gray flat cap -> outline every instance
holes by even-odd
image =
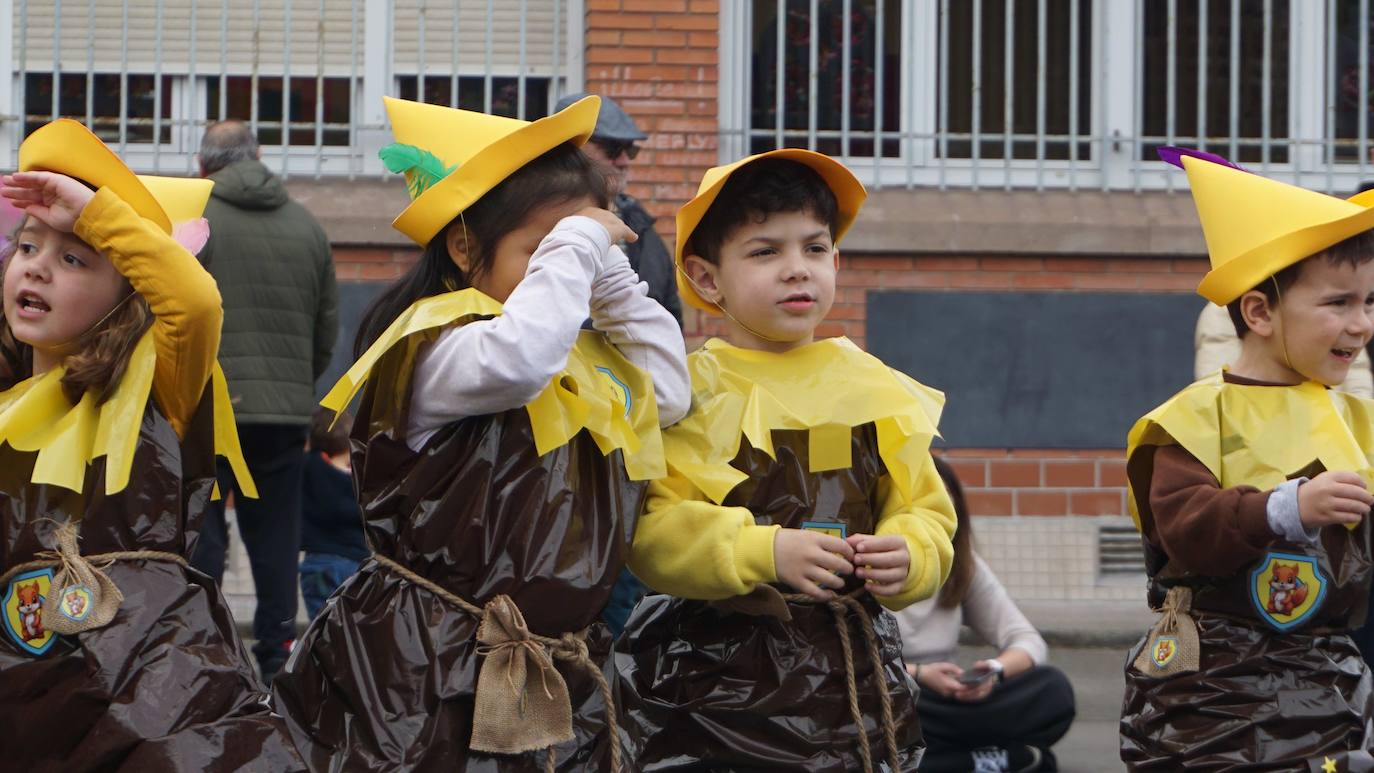
[[[635,141],[647,139],[647,135],[639,130],[633,119],[623,110],[615,100],[601,95],[601,106],[593,134],[593,138],[627,141]],[[560,111],[577,101],[589,95],[586,91],[562,97],[555,105],[555,112]]]

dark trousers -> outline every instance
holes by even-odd
[[[1076,713],[1073,690],[1066,676],[1053,666],[1038,666],[998,685],[986,700],[976,703],[967,703],[945,698],[929,691],[920,692],[917,706],[928,750],[921,766],[922,772],[969,771],[969,752],[974,749],[989,747],[1033,746],[1045,751],[1046,765],[1041,770],[1054,770],[1053,756],[1047,751],[1068,732]]]
[[[249,558],[258,601],[253,622],[254,653],[265,681],[269,681],[285,662],[296,633],[298,566],[301,535],[301,488],[306,428],[301,426],[240,424],[238,428],[243,454],[258,492],[258,499],[247,498],[237,487],[227,465],[221,461],[217,476],[222,494],[233,490],[239,532]],[[222,498],[208,509],[206,521],[192,558],[192,565],[218,582],[222,580],[229,540]]]

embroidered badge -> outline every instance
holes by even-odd
[[[12,579],[5,593],[3,604],[3,625],[10,637],[25,651],[35,655],[42,655],[50,648],[56,636],[43,625],[43,603],[50,590],[53,574],[52,569],[40,569],[22,573]]]
[[[1151,660],[1158,669],[1165,669],[1174,659],[1178,652],[1178,639],[1174,636],[1159,636],[1151,644]]]
[[[624,404],[624,418],[629,419],[633,404],[633,395],[628,385],[619,378],[615,374],[610,368],[603,366],[597,366],[596,370],[605,376],[611,389],[611,396]]]
[[[1250,574],[1250,586],[1252,602],[1260,618],[1279,631],[1287,631],[1307,621],[1319,608],[1323,602],[1327,584],[1326,578],[1322,576],[1316,559],[1306,555],[1269,552]]]
[[[94,606],[92,590],[85,585],[77,584],[62,589],[59,599],[58,610],[61,615],[74,622],[83,622],[89,617]]]
[[[819,532],[842,539],[847,538],[847,528],[846,524],[837,522],[821,522],[807,521],[802,524],[802,529],[806,530]]]

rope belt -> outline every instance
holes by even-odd
[[[872,753],[858,700],[859,696],[852,642],[850,638],[849,612],[857,617],[866,642],[867,653],[872,666],[871,681],[880,701],[882,730],[889,764],[893,772],[900,770],[896,726],[892,710],[892,698],[882,671],[882,660],[878,637],[870,616],[857,597],[864,592],[862,588],[826,601],[821,601],[803,594],[793,593],[783,594],[771,585],[758,585],[749,595],[712,603],[719,608],[744,614],[773,616],[785,621],[792,620],[786,604],[823,605],[831,612],[836,632],[841,643],[848,700],[851,716],[860,734],[859,753],[865,773],[873,773]]]
[[[115,551],[83,557],[78,548],[78,523],[68,522],[60,525],[54,532],[58,548],[37,553],[35,559],[11,567],[0,575],[0,587],[22,573],[38,569],[56,569],[42,606],[44,627],[55,634],[72,635],[106,626],[114,617],[124,598],[121,591],[103,570],[118,561],[160,561],[187,566],[187,560],[181,554],[154,550]]]
[[[552,638],[529,632],[522,614],[512,599],[505,595],[495,596],[483,609],[387,557],[374,553],[373,560],[402,578],[430,592],[479,621],[477,650],[485,659],[478,676],[470,749],[484,753],[515,754],[546,749],[545,773],[554,773],[556,758],[555,745],[572,740],[571,705],[565,681],[552,664],[554,659],[573,662],[593,677],[605,703],[607,728],[610,736],[610,760],[612,773],[621,772],[621,744],[611,688],[601,669],[591,660],[585,630]],[[500,689],[503,681],[509,689]]]

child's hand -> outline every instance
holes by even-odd
[[[1310,529],[1333,524],[1356,524],[1367,514],[1374,503],[1374,499],[1362,478],[1353,472],[1343,471],[1326,471],[1299,486],[1297,495],[1300,519],[1304,527]]]
[[[48,172],[21,172],[3,177],[0,195],[10,200],[16,208],[35,217],[55,230],[71,233],[81,212],[94,196],[94,192],[78,181],[65,175]]]
[[[853,573],[853,549],[842,539],[822,533],[781,527],[775,535],[773,548],[776,573],[779,580],[798,591],[821,601],[831,600],[835,595],[829,588],[841,589],[845,583],[841,576]]]
[[[622,242],[636,242],[638,237],[621,219],[611,212],[605,209],[594,207],[587,207],[575,213],[574,215],[588,217],[595,220],[605,228],[610,235],[612,244]]]
[[[856,576],[864,580],[868,591],[877,596],[891,596],[901,592],[910,570],[910,555],[905,538],[895,535],[881,537],[863,534],[849,535],[846,541],[855,551],[853,562],[856,569]]]

